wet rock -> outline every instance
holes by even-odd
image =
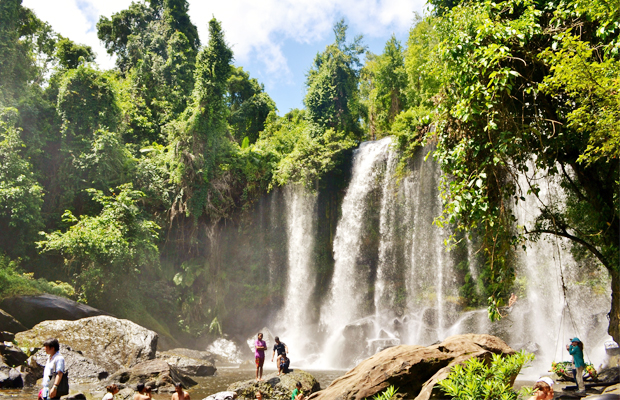
[[[75,392],[77,393],[72,393],[68,395],[63,397],[63,400],[85,400],[87,399],[84,393],[80,392]]]
[[[0,388],[6,389],[7,388],[21,388],[25,385],[23,379],[18,369],[12,368],[4,363],[0,361]]]
[[[347,400],[351,399],[360,400],[371,397],[393,385],[399,388],[400,395],[407,399],[426,400],[433,398],[440,398],[439,389],[435,388],[437,382],[447,376],[452,366],[463,362],[473,357],[490,360],[492,354],[512,355],[515,351],[499,338],[488,335],[481,335],[469,334],[452,336],[438,344],[427,347],[411,345],[403,345],[389,348],[367,359],[341,377],[337,379],[326,389],[310,396],[310,399],[321,400],[331,400],[336,399]]]
[[[372,337],[375,330],[375,324],[373,318],[364,318],[347,325],[344,329],[342,334],[344,338],[341,355],[338,360],[339,364],[338,367],[344,368],[360,361],[370,355],[368,346],[367,345],[367,338]]]
[[[1,331],[3,332],[0,332],[0,342],[11,342],[14,340],[15,334],[10,332],[5,331]]]
[[[216,357],[216,362],[237,364],[241,364],[244,360],[243,354],[240,349],[235,342],[224,338],[220,338],[211,343],[207,348],[208,352]],[[252,347],[252,353],[254,350]]]
[[[15,333],[27,330],[27,328],[10,314],[0,308],[0,331],[6,331],[11,333]],[[7,339],[1,339],[4,341]]]
[[[48,337],[56,337],[60,343],[68,346],[108,372],[113,373],[123,368],[130,368],[139,363],[155,358],[158,337],[156,333],[129,321],[108,316],[97,316],[73,321],[58,320],[39,323],[33,329],[16,334],[16,340],[21,347],[40,346]]]
[[[21,365],[25,363],[28,357],[21,349],[15,346],[11,343],[6,342],[4,343],[0,343],[0,354],[2,358],[6,364],[12,367],[16,367]]]
[[[52,320],[74,320],[101,315],[110,315],[103,311],[74,301],[66,298],[48,294],[43,294],[34,296],[19,296],[5,299],[0,303],[0,307],[17,317],[22,324],[27,328],[31,328],[40,322]],[[21,331],[27,330],[23,328]]]
[[[619,382],[620,378],[620,366],[616,366],[614,367],[610,367],[603,369],[599,372],[597,377],[598,381],[605,382]]]
[[[169,355],[174,355],[186,357],[195,359],[202,360],[214,363],[216,356],[208,351],[203,351],[185,348],[174,348],[174,349],[163,351],[157,353],[157,358],[164,354]]]
[[[184,374],[176,368],[170,365],[162,359],[154,359],[134,365],[132,368],[118,371],[114,374],[105,382],[104,386],[114,383],[126,386],[135,385],[140,382],[157,389],[163,391],[173,392],[175,382],[180,382],[187,388],[197,384],[194,380]]]
[[[96,364],[91,360],[85,357],[82,352],[75,350],[63,343],[62,343],[59,351],[65,360],[65,364],[71,381],[94,382],[105,379],[109,376],[109,372],[102,367]],[[43,378],[43,372],[47,359],[47,355],[44,349],[40,349],[39,351],[32,355],[29,364],[35,374],[37,379]]]
[[[301,383],[303,392],[309,394],[319,391],[321,386],[310,373],[298,369],[290,371],[290,373],[278,376],[276,372],[263,377],[264,381],[258,382],[254,379],[246,381],[237,382],[230,385],[226,390],[236,392],[239,399],[255,399],[255,393],[260,389],[266,399],[283,400],[290,400],[297,381]]]
[[[182,355],[174,350],[182,350],[181,353],[192,354],[200,357],[202,352],[186,349],[177,349],[158,353],[157,357],[165,361],[170,365],[175,367],[184,374],[192,376],[213,376],[217,370],[213,363],[204,359],[195,358]],[[213,358],[212,356],[202,355],[208,358]]]

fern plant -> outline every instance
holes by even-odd
[[[375,400],[390,400],[394,399],[398,389],[392,385],[387,388],[381,393],[376,395],[371,399]]]
[[[511,356],[503,357],[493,353],[491,362],[488,366],[481,360],[477,358],[472,358],[461,365],[455,365],[447,378],[438,382],[438,386],[453,400],[517,400],[520,396],[513,390],[511,385],[523,366],[533,360],[534,356],[522,351]]]

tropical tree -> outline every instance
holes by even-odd
[[[346,34],[347,26],[342,19],[334,25],[335,42],[327,47],[322,53],[317,54],[314,60],[313,66],[308,73],[306,84],[308,88],[304,101],[310,120],[324,128],[331,128],[348,132],[354,137],[361,137],[361,131],[359,124],[359,94],[358,90],[359,72],[361,67],[360,56],[366,50],[362,43],[362,37],[357,35],[351,43],[346,43]]]
[[[495,285],[489,298],[490,310],[493,316],[512,278],[510,246],[527,239],[536,240],[546,233],[571,240],[575,255],[595,257],[609,272],[613,288],[609,332],[616,340],[620,339],[619,247],[620,239],[617,227],[620,215],[617,149],[617,131],[609,122],[617,113],[617,88],[619,10],[604,1],[585,2],[579,1],[541,2],[530,0],[509,0],[502,2],[471,3],[453,8],[440,19],[437,28],[441,42],[438,49],[442,68],[436,158],[451,178],[444,181],[445,208],[444,221],[454,223],[462,230],[481,230],[484,236],[482,248],[487,258],[491,284]],[[514,204],[523,200],[527,192],[537,196],[539,213],[534,223],[522,228],[519,235],[515,236]],[[558,197],[543,196],[541,188],[544,177],[558,181],[564,194]]]

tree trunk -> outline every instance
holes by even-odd
[[[620,273],[616,270],[608,269],[610,273],[611,277],[611,286],[612,290],[611,299],[611,308],[609,314],[609,327],[608,332],[613,338],[616,343],[620,344]]]

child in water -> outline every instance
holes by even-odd
[[[527,400],[550,400],[554,398],[553,384],[554,384],[553,380],[547,377],[543,377],[536,382],[533,388],[533,395]]]

